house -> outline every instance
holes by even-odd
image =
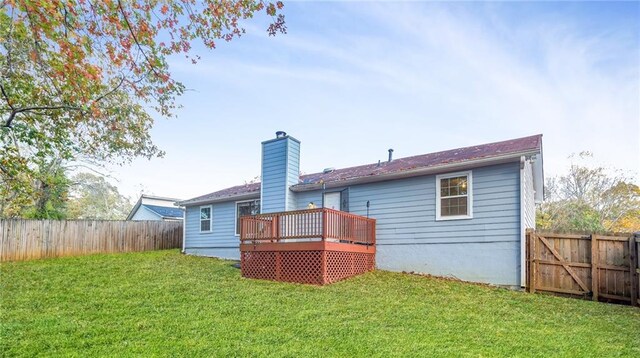
[[[535,204],[543,199],[543,173],[542,134],[533,136],[397,159],[393,159],[391,149],[387,161],[340,169],[327,169],[322,172],[300,176],[300,141],[282,132],[277,132],[276,138],[262,142],[262,182],[235,186],[179,202],[186,209],[183,251],[187,254],[239,259],[240,217],[262,213],[286,212],[314,207],[326,207],[376,219],[376,268],[394,271],[409,271],[455,277],[463,280],[509,286],[524,286],[524,261],[525,229],[535,227]]]
[[[180,199],[162,197],[142,194],[130,212],[126,219],[131,221],[154,220],[172,221],[183,220],[184,214],[184,209],[175,206],[174,203],[180,200]]]

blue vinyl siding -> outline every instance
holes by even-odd
[[[377,219],[377,242],[382,245],[397,243],[418,242],[440,242],[443,238],[459,236],[464,231],[463,242],[502,241],[519,241],[519,169],[518,162],[500,165],[473,169],[473,219],[435,221],[435,175],[425,176],[382,182],[351,186],[349,192],[350,212],[360,215],[366,215],[366,202],[370,201],[370,217]],[[297,193],[299,209],[305,208],[309,201],[321,200],[321,191]]]
[[[239,258],[239,237],[235,235],[235,202],[226,202],[222,203],[211,204],[212,208],[212,232],[200,233],[200,206],[187,207],[185,213],[185,252],[191,254],[197,254],[235,259]]]
[[[261,187],[261,212],[266,213],[284,211],[285,207],[285,200],[287,145],[286,140],[275,140],[263,144],[262,153],[262,171],[261,178],[262,182]]]
[[[287,183],[285,188],[287,201],[286,205],[285,210],[294,210],[297,208],[296,193],[289,190],[289,187],[298,183],[300,174],[300,143],[296,141],[292,140],[288,140],[287,151]]]
[[[296,192],[296,200],[297,204],[296,207],[298,210],[307,209],[310,202],[313,202],[316,206],[318,208],[322,207],[322,191],[308,191],[306,192]]]
[[[148,209],[143,205],[140,205],[137,210],[135,214],[131,217],[131,220],[135,221],[150,220],[155,220],[157,221],[162,220],[162,217],[156,213]]]
[[[298,183],[299,171],[300,149],[300,143],[289,137],[263,142],[262,153],[261,194],[261,212],[265,213],[292,210],[296,207],[295,194],[289,190],[290,186]]]

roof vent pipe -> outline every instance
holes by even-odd
[[[282,138],[287,136],[286,132],[282,131],[277,131],[276,134],[276,138]]]
[[[393,151],[395,150],[391,149],[388,149],[389,154],[388,157],[388,162],[391,162],[392,161]]]

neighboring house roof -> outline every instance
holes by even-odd
[[[297,191],[314,190],[324,186],[328,188],[363,182],[370,182],[388,180],[396,178],[427,174],[431,172],[469,165],[473,165],[497,163],[502,160],[512,160],[523,155],[534,155],[542,152],[542,134],[515,139],[473,146],[397,159],[383,162],[364,165],[305,175],[300,176],[300,183],[292,186],[290,190]],[[177,204],[182,205],[201,203],[208,201],[223,201],[231,198],[235,199],[255,197],[259,196],[260,190],[260,182],[232,187],[180,202]]]
[[[184,209],[176,207],[168,207],[152,205],[142,204],[142,206],[148,209],[157,214],[163,218],[182,218],[184,214]]]
[[[162,218],[167,218],[171,219],[178,218],[182,218],[184,213],[183,209],[175,207],[174,203],[180,201],[180,199],[150,195],[146,194],[142,194],[128,215],[126,220],[131,220],[140,207],[143,206],[157,215]],[[165,205],[155,205],[161,203]],[[145,201],[150,202],[152,203],[145,203]],[[175,210],[181,211],[179,213]]]

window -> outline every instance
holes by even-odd
[[[211,231],[212,221],[212,207],[210,206],[202,206],[204,207],[200,207],[200,232],[209,232]]]
[[[240,217],[247,216],[256,215],[260,213],[260,200],[251,200],[253,201],[236,202],[236,226],[235,231],[236,235],[240,235]]]
[[[436,220],[442,220],[465,219],[472,218],[472,177],[471,172],[461,172],[436,176]]]

